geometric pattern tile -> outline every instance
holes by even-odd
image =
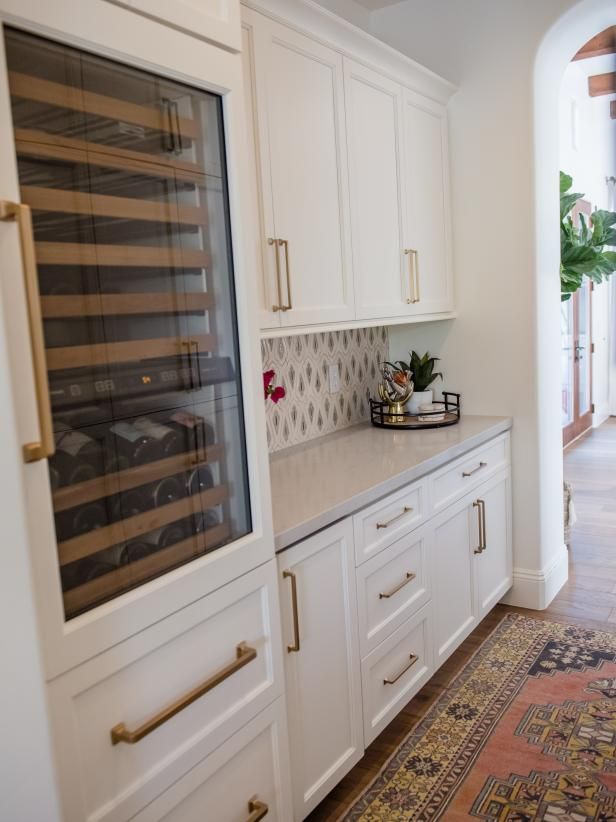
[[[276,451],[348,427],[369,418],[368,394],[375,397],[381,365],[389,357],[389,340],[387,327],[364,328],[290,336],[261,340],[263,371],[273,369],[276,373],[275,384],[285,387],[286,397],[277,404],[267,401],[266,406],[267,437],[270,451]],[[338,363],[340,378],[340,392],[329,394],[328,367]]]

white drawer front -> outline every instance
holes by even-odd
[[[367,560],[422,523],[426,516],[426,485],[424,480],[407,486],[357,513],[353,517],[355,540],[356,564],[360,565]]]
[[[277,621],[271,621],[278,609],[274,561],[218,590],[49,684],[58,750],[65,785],[65,822],[102,820],[118,822],[129,818],[281,693],[280,640]],[[208,681],[214,686],[133,744],[122,740],[113,745],[111,731],[122,722],[128,731],[135,731]],[[247,648],[237,656],[241,642]]]
[[[429,566],[427,554],[430,531],[423,528],[406,535],[357,569],[358,609],[359,616],[361,657],[364,657],[400,625],[427,602],[430,597]]]
[[[400,627],[362,662],[362,676],[364,707],[364,722],[365,744],[369,744],[423,685],[433,673],[431,607],[429,603]]]
[[[284,704],[284,700],[280,698],[177,782],[134,818],[135,822],[245,822],[259,811],[265,814],[263,818],[268,822],[289,822],[292,818]]]
[[[504,466],[509,463],[509,435],[505,434],[495,439],[465,455],[430,477],[431,487],[431,497],[434,511],[439,511],[485,480],[489,476]]]

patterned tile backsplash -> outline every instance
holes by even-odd
[[[276,373],[275,384],[284,386],[287,396],[277,404],[268,400],[266,406],[267,435],[270,451],[276,451],[355,424],[368,418],[369,410],[366,397],[368,390],[374,397],[379,377],[379,365],[388,358],[389,348],[388,330],[386,326],[310,334],[261,340],[263,371],[273,369]],[[340,391],[334,394],[329,393],[328,366],[338,363],[340,376]]]

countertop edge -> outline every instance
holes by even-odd
[[[442,452],[382,482],[378,483],[353,497],[311,518],[275,535],[275,552],[280,553],[300,541],[369,505],[381,498],[428,474],[503,433],[512,429],[512,418],[506,417],[480,432],[469,437],[459,444],[451,446]]]

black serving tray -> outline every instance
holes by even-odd
[[[438,410],[419,414],[412,414],[406,411],[399,415],[391,415],[389,404],[369,398],[371,423],[377,427],[393,429],[408,429],[415,430],[450,426],[458,423],[460,419],[461,404],[460,402],[461,394],[452,392],[442,391],[442,401],[435,401],[433,404],[438,406]]]

